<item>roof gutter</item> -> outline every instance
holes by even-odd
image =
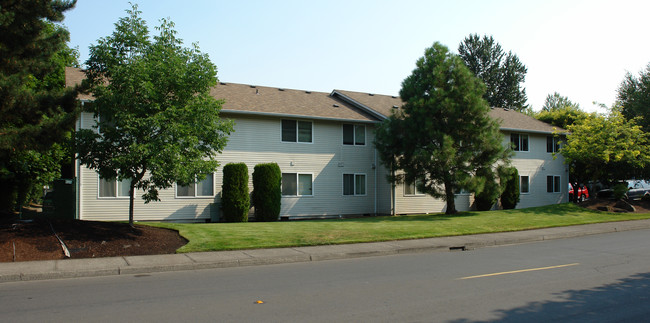
[[[381,121],[366,120],[350,119],[329,117],[325,117],[302,115],[262,112],[222,109],[220,113],[229,114],[249,115],[262,116],[274,117],[297,118],[316,120],[332,121],[343,122],[366,123],[371,124],[377,124]]]
[[[517,132],[531,133],[552,135],[557,134],[566,135],[570,133],[568,131],[560,132],[549,131],[537,130],[522,129],[512,128],[506,128],[500,127],[501,132],[502,131]]]

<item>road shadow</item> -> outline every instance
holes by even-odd
[[[531,302],[525,306],[509,309],[497,310],[493,313],[499,318],[485,321],[478,321],[463,319],[449,321],[455,323],[482,322],[550,322],[554,321],[569,322],[639,322],[648,321],[647,315],[650,310],[650,273],[639,273],[617,281],[617,282],[589,289],[575,290],[568,290],[553,294],[554,298],[560,298],[560,301]]]

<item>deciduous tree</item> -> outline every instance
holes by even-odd
[[[220,119],[219,114],[222,102],[210,96],[209,89],[217,83],[216,68],[205,54],[201,53],[196,44],[189,48],[183,47],[181,40],[177,38],[173,23],[164,19],[157,28],[158,34],[150,39],[147,26],[134,4],[127,17],[120,18],[112,35],[99,39],[96,45],[91,46],[86,72],[95,100],[86,109],[94,114],[97,120],[94,129],[81,130],[77,134],[77,147],[81,163],[97,171],[102,178],[109,180],[130,181],[129,222],[133,225],[133,203],[136,189],[143,191],[142,197],[146,203],[158,200],[158,190],[171,187],[175,182],[186,185],[202,179],[207,174],[214,172],[219,164],[215,157],[225,148],[228,134],[233,130],[231,122]]]
[[[468,69],[459,57],[449,52],[446,47],[437,42],[431,47],[426,49],[424,56],[417,60],[415,70],[403,81],[400,96],[405,103],[403,108],[386,120],[377,131],[375,143],[383,163],[393,170],[403,172],[403,175],[392,176],[391,180],[404,180],[410,183],[418,183],[418,189],[436,198],[441,198],[447,202],[446,214],[456,213],[454,194],[462,189],[474,191],[478,184],[477,169],[490,170],[499,162],[507,161],[506,150],[502,144],[502,136],[499,132],[499,124],[488,115],[490,108],[483,98],[484,86]]]
[[[568,98],[561,95],[556,91],[553,95],[549,94],[546,98],[545,103],[540,112],[534,114],[533,116],[537,119],[561,128],[566,129],[566,127],[575,123],[578,121],[588,117],[587,113],[581,110],[579,104],[572,102]]]
[[[650,162],[648,143],[648,134],[642,131],[641,127],[637,124],[637,119],[627,120],[615,106],[607,115],[594,114],[568,127],[569,132],[566,144],[561,147],[560,152],[571,166],[571,170],[577,178],[585,180],[603,180],[607,181],[622,180],[645,175],[646,169]]]

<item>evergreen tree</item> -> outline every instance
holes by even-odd
[[[624,81],[620,84],[617,95],[617,105],[621,107],[622,114],[628,119],[632,119],[638,117],[642,118],[636,121],[640,124],[645,132],[650,132],[650,64],[648,64],[643,72],[642,70],[637,77],[629,73],[625,77]]]
[[[573,102],[566,97],[561,95],[557,92],[554,92],[554,94],[550,94],[546,96],[545,102],[542,108],[542,111],[550,111],[559,110],[565,108],[580,109],[579,104]]]
[[[514,167],[510,167],[508,168],[504,168],[500,175],[500,180],[503,184],[503,191],[501,197],[501,202],[503,209],[514,209],[520,200],[520,190],[519,183],[520,179],[519,177],[518,170]]]
[[[459,46],[458,50],[459,54],[471,72],[484,82],[486,86],[484,97],[491,107],[501,107],[514,109],[521,112],[525,111],[528,106],[526,103],[527,97],[525,90],[522,86],[525,80],[525,76],[527,72],[527,68],[522,64],[517,56],[511,52],[505,53],[500,44],[494,41],[492,36],[484,36],[481,38],[476,34],[472,34],[466,38]]]
[[[484,84],[472,74],[459,57],[449,52],[446,47],[437,42],[430,48],[426,49],[424,56],[418,60],[412,74],[403,81],[400,95],[405,104],[402,109],[384,122],[377,131],[375,144],[383,163],[393,170],[403,171],[403,175],[396,175],[390,179],[418,184],[418,189],[436,198],[441,198],[447,202],[446,214],[456,214],[454,194],[462,189],[473,191],[481,184],[476,170],[493,171],[492,167],[499,161],[506,162],[508,158],[503,145],[498,123],[489,116],[490,108],[482,97],[484,92]]]
[[[43,181],[56,177],[59,161],[50,159],[63,157],[58,150],[72,129],[77,116],[75,100],[76,89],[64,89],[64,73],[65,65],[76,61],[75,50],[68,48],[66,43],[69,39],[68,30],[53,23],[63,21],[63,13],[73,7],[76,1],[44,1],[36,0],[10,1],[0,0],[0,197],[0,211],[6,212],[23,203],[25,192],[30,191],[32,185],[44,185]]]

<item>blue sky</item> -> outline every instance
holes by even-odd
[[[338,89],[392,95],[397,95],[403,81],[415,67],[415,61],[437,40],[456,52],[460,42],[471,33],[492,35],[505,50],[514,52],[528,68],[525,86],[529,102],[537,111],[541,108],[547,95],[556,91],[581,105],[586,111],[600,111],[591,103],[595,101],[609,105],[615,101],[617,89],[627,71],[637,75],[650,61],[650,46],[646,16],[650,9],[650,2],[621,0],[615,1],[381,1],[303,1],[140,0],[136,2],[152,33],[160,18],[170,18],[187,46],[196,41],[218,68],[220,81],[327,92]],[[115,23],[130,6],[127,0],[79,0],[75,8],[67,12],[64,22],[71,34],[70,45],[79,48],[82,62],[88,58],[88,47],[113,32]]]

